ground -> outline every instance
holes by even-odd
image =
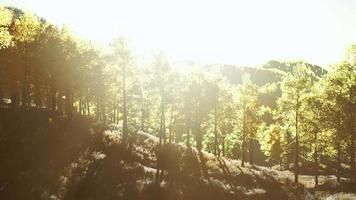
[[[32,117],[11,116],[17,119],[16,123],[10,124],[11,117],[1,119],[0,172],[0,199],[62,199],[67,200],[122,199],[129,200],[140,199],[144,200],[175,199],[179,200],[242,199],[260,200],[285,199],[356,199],[356,190],[354,185],[348,184],[348,180],[344,179],[342,185],[338,184],[334,176],[320,176],[320,185],[316,191],[313,184],[314,176],[301,175],[299,185],[293,182],[294,175],[289,171],[279,171],[271,168],[246,164],[243,168],[240,161],[216,156],[206,152],[186,148],[183,144],[169,145],[159,151],[157,150],[158,139],[150,134],[141,131],[134,133],[129,141],[130,147],[122,146],[121,135],[121,127],[117,125],[104,126],[84,117],[76,118],[70,121],[52,118],[47,125],[43,126],[43,120],[36,120]],[[165,172],[160,181],[156,181],[157,152],[161,152],[160,166]],[[36,119],[46,119],[47,115]]]

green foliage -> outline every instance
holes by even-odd
[[[0,97],[11,98],[12,102],[9,106],[14,107],[45,109],[50,112],[58,113],[62,118],[71,119],[76,116],[85,115],[107,124],[120,124],[129,146],[134,145],[134,137],[140,130],[160,137],[162,145],[169,143],[184,143],[188,146],[212,152],[217,156],[221,155],[245,159],[249,154],[251,163],[261,149],[268,158],[269,164],[279,164],[288,168],[294,156],[296,165],[314,162],[316,167],[323,166],[334,167],[336,163],[350,163],[350,168],[355,169],[356,69],[356,45],[351,46],[347,51],[346,58],[328,72],[320,67],[300,61],[292,62],[270,61],[260,68],[225,65],[209,65],[190,73],[178,73],[177,66],[173,64],[161,53],[155,54],[152,64],[142,61],[131,49],[129,41],[122,36],[113,40],[108,51],[104,51],[75,35],[66,27],[59,28],[30,13],[8,8],[0,7]]]
[[[10,26],[12,18],[12,14],[10,10],[7,9],[0,5],[0,50],[4,48],[9,47],[12,43],[12,39],[13,37],[10,32]]]

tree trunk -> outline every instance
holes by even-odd
[[[296,112],[295,122],[296,124],[295,126],[296,130],[295,147],[295,156],[294,171],[295,179],[295,183],[298,183],[299,167],[299,138],[298,125],[299,115],[299,99],[297,99]]]
[[[160,146],[161,146],[163,142],[163,145],[167,144],[166,143],[166,136],[165,115],[165,99],[164,88],[162,84],[161,89],[161,103],[160,120],[160,133],[159,138],[160,142]]]
[[[28,106],[28,85],[29,71],[29,67],[27,58],[27,46],[24,46],[24,71],[23,75],[22,90],[22,107],[23,105],[26,109]]]
[[[41,108],[41,96],[39,78],[36,72],[35,82],[36,80],[35,87],[35,100],[36,108],[39,109]]]
[[[286,162],[287,162],[286,165],[286,169],[289,170],[290,168],[290,166],[289,166],[291,162],[291,149],[289,145],[290,143],[291,145],[291,135],[289,131],[287,130],[286,134],[287,138],[287,142],[288,146],[287,147]]]
[[[83,115],[87,115],[87,109],[86,98],[84,95],[82,98],[82,102],[83,106],[82,104],[83,108],[82,107],[83,110]]]
[[[106,113],[104,101],[102,98],[100,102],[101,102],[101,109],[102,119],[105,125],[106,123]]]
[[[40,85],[37,83],[35,87],[36,87],[35,98],[35,102],[37,109],[40,109],[42,105],[41,104],[41,96],[40,89]]]
[[[86,91],[86,100],[85,98],[86,102],[87,115],[90,116],[90,98],[89,94],[90,96],[89,92],[89,88],[87,88]]]
[[[87,104],[87,115],[90,116],[90,103],[88,98],[86,102]]]
[[[187,126],[186,124],[187,128],[186,126],[187,130],[187,137],[186,144],[187,148],[190,148],[190,133],[191,129],[189,125],[189,122],[186,122]]]
[[[126,98],[126,67],[124,63],[123,68],[123,77],[122,75],[123,83],[122,87],[123,97],[123,130],[122,128],[123,136],[123,142],[126,146],[127,143],[128,135],[127,115]]]
[[[249,162],[252,166],[253,164],[253,152],[254,154],[253,147],[253,139],[251,138],[250,137],[249,142],[250,143],[249,146],[250,146],[249,149]]]
[[[173,114],[174,114],[173,110],[174,112],[173,107],[172,105],[170,116],[169,131],[169,144],[170,144],[172,143],[173,135],[172,136],[173,132],[172,133],[173,129],[172,131],[173,127]]]
[[[79,114],[82,115],[83,113],[83,99],[81,94],[81,90],[79,90]]]
[[[348,112],[347,117],[348,115],[348,133],[349,131],[351,141],[350,142],[350,179],[354,181],[356,181],[356,174],[355,151],[355,137],[354,126],[356,115],[355,117],[356,109],[355,104],[351,102],[353,101],[355,88],[353,88],[352,83],[350,84],[348,88],[349,92],[347,93],[349,94]],[[349,75],[349,80],[352,80],[352,76],[354,73],[351,68]]]
[[[244,167],[245,158],[246,142],[246,106],[244,101],[243,110],[243,131],[242,146],[242,153],[241,162],[241,166]]]
[[[353,97],[353,91],[350,87],[349,94],[349,100],[350,102],[348,108],[349,113],[347,114],[348,118],[348,133],[349,131],[351,141],[350,142],[350,179],[354,181],[356,180],[355,173],[356,172],[355,169],[355,141],[354,124],[355,116],[353,116],[355,112],[355,107],[354,109],[352,102],[351,104]]]
[[[115,95],[113,106],[113,123],[116,124],[117,118],[116,119],[117,115],[116,112],[117,112],[117,108],[116,110],[117,105],[116,101],[116,97]]]
[[[54,77],[51,77],[51,81],[50,85],[51,83],[50,94],[50,110],[55,111],[57,106],[56,94],[57,92],[55,86],[55,81]]]
[[[214,113],[214,153],[215,157],[217,154],[218,144],[218,140],[217,125],[217,106],[215,102]]]
[[[100,104],[99,97],[97,97],[96,101],[97,99],[96,104],[96,113],[95,111],[96,120],[99,121],[100,119]]]
[[[202,149],[202,139],[200,127],[200,123],[198,123],[196,127],[196,146],[198,151],[200,152]]]
[[[351,162],[350,167],[351,165],[350,174],[351,172],[350,177],[351,180],[355,180],[355,144],[354,140],[355,142],[354,134],[351,128],[351,142],[350,146],[351,145],[350,149],[351,153],[350,151],[351,157]]]
[[[314,154],[315,170],[315,187],[319,186],[318,185],[318,172],[319,174],[318,170],[319,172],[318,156],[318,150],[317,146],[318,142],[317,131],[313,134],[315,134],[314,137],[315,141]]]
[[[46,99],[47,109],[49,112],[51,109],[51,93],[49,88],[48,87],[47,92],[46,97],[47,95]]]
[[[156,179],[157,182],[161,182],[162,178],[163,178],[164,170],[163,170],[161,165],[162,165],[161,161],[162,153],[162,145],[164,145],[165,147],[166,141],[166,137],[165,128],[166,130],[165,123],[165,98],[164,89],[163,85],[161,85],[160,90],[161,96],[160,121],[159,140],[157,160]]]
[[[142,97],[141,106],[141,130],[144,131],[145,131],[145,125],[144,127],[145,123],[145,116],[144,101],[144,97],[142,93],[142,95],[141,99]]]
[[[117,101],[116,108],[116,121],[117,119],[116,124],[118,124],[120,123],[120,103],[121,101],[119,96],[117,96],[117,100],[116,103]]]
[[[225,137],[222,137],[222,156],[225,156]]]
[[[336,140],[337,144],[337,182],[340,183],[341,179],[341,143],[340,139],[341,140],[340,136],[341,130],[340,132],[341,128],[341,114],[339,110],[338,112],[338,117],[337,132],[337,136]],[[340,92],[341,94],[341,91]]]
[[[337,147],[337,182],[340,183],[341,179],[341,146],[340,142],[338,142]]]
[[[73,118],[72,117],[72,96],[68,88],[66,91],[66,107],[65,105],[66,117],[69,119]]]

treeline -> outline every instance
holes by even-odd
[[[300,173],[313,173],[317,178],[320,173],[336,173],[339,182],[342,175],[355,179],[356,175],[355,166],[356,74],[356,46],[351,46],[345,59],[330,69],[328,73],[301,61],[286,63],[273,67],[276,72],[273,76],[277,81],[262,85],[257,83],[253,74],[243,73],[241,82],[233,82],[228,66],[216,66],[187,73],[178,73],[165,57],[160,53],[155,54],[152,63],[144,62],[133,54],[126,39],[121,37],[112,41],[109,52],[102,50],[74,35],[66,28],[59,28],[30,13],[11,8],[0,7],[0,97],[11,98],[11,107],[27,109],[45,109],[51,112],[55,112],[67,119],[71,119],[77,115],[87,115],[105,123],[116,123],[122,125],[123,142],[130,146],[137,131],[144,131],[159,137],[159,150],[173,143],[184,143],[188,147],[192,147],[228,157],[241,159],[242,167],[247,161],[254,165],[256,152],[260,144],[269,165],[279,165],[283,169],[294,169],[296,182]],[[262,99],[271,94],[279,95],[272,107],[265,104]],[[157,178],[162,176],[158,170]]]

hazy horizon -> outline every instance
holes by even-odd
[[[356,27],[352,25],[356,20],[356,2],[348,0],[336,1],[329,0],[297,1],[287,1],[275,0],[266,2],[257,0],[249,1],[193,1],[164,1],[160,0],[150,1],[92,1],[88,2],[80,1],[71,2],[67,0],[56,2],[40,0],[1,0],[0,3],[6,6],[13,6],[30,11],[57,25],[66,24],[77,34],[103,46],[107,45],[115,36],[122,35],[129,37],[133,42],[133,48],[136,53],[144,56],[148,55],[154,50],[163,50],[173,62],[188,60],[199,62],[209,62],[245,65],[258,65],[270,60],[292,60],[301,59],[324,67],[341,59],[346,46],[356,42]]]

